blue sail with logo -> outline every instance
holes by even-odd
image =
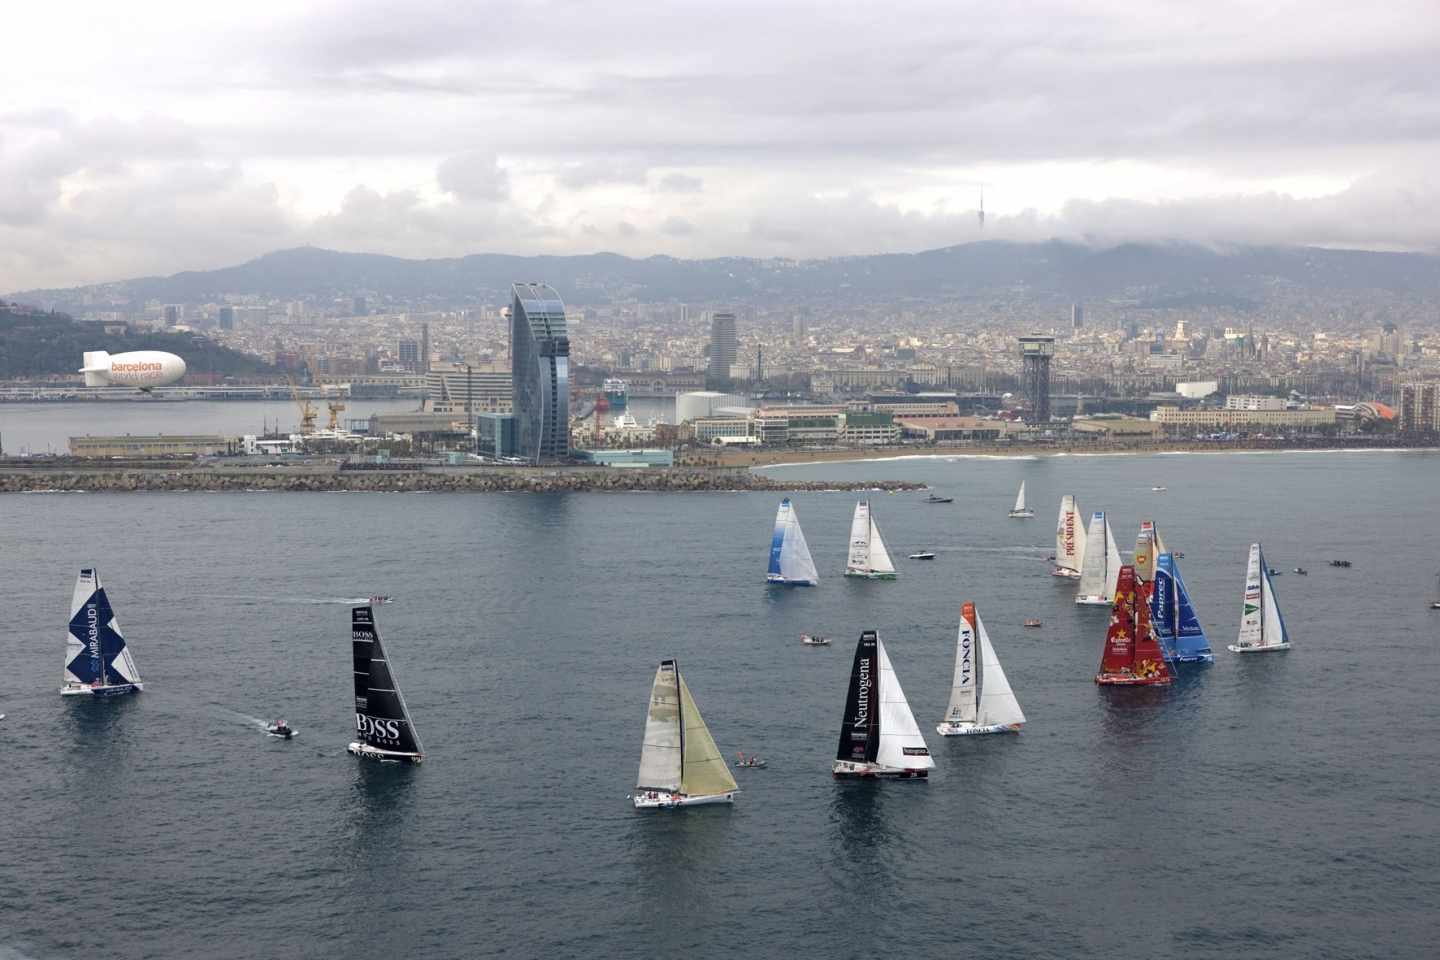
[[[767,582],[792,586],[815,586],[818,582],[818,574],[791,501],[787,497],[781,503],[778,509],[771,543]]]
[[[96,568],[83,568],[79,573],[73,591],[60,694],[102,696],[127,694],[143,690],[141,679]]]
[[[1151,599],[1151,618],[1157,638],[1166,659],[1171,662],[1213,662],[1214,657],[1185,586],[1173,554],[1167,552],[1159,555],[1155,562],[1154,577]]]

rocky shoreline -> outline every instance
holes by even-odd
[[[819,481],[787,480],[742,470],[668,469],[624,470],[563,469],[559,470],[341,472],[337,471],[123,470],[23,471],[0,472],[0,493],[119,492],[462,492],[488,493],[511,492],[694,492],[872,490],[898,491],[924,489],[924,484],[894,481]]]

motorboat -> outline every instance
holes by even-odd
[[[1296,575],[1308,575],[1308,572],[1305,568],[1296,566],[1293,571]]]
[[[1350,568],[1352,565],[1350,561],[1346,560],[1330,560],[1328,564],[1332,567],[1341,568]]]
[[[734,765],[738,768],[755,768],[762,769],[767,767],[767,761],[757,755],[752,755],[747,757],[741,752],[737,752],[738,759]]]
[[[267,725],[266,731],[270,736],[282,739],[288,740],[294,737],[295,731],[285,720],[281,719]]]
[[[813,636],[808,634],[802,634],[801,641],[802,645],[821,646],[830,645],[831,641],[830,638],[817,635]]]
[[[369,603],[372,605],[377,605],[390,603],[394,602],[393,597],[386,595],[377,595],[369,597]]]
[[[1168,488],[1163,485],[1156,485],[1151,488],[1152,492],[1166,492]]]
[[[908,555],[908,559],[917,560],[934,560],[936,556],[933,552],[927,551],[921,551]]]
[[[1023,626],[1027,628],[1038,628],[1043,626],[1043,622],[1039,619],[1035,618],[1028,618],[1023,621]]]
[[[1283,575],[1283,572],[1276,569],[1272,567],[1273,568],[1267,568],[1267,572],[1269,576],[1274,577]]]
[[[932,504],[948,504],[953,503],[953,498],[940,496],[931,493],[921,502]]]

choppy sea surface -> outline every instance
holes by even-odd
[[[0,651],[0,958],[849,956],[1433,958],[1440,896],[1440,613],[1428,610],[1440,564],[1440,457],[1428,453],[943,459],[779,469],[795,477],[914,477],[957,499],[928,507],[917,493],[873,496],[878,523],[901,570],[893,584],[842,579],[853,494],[808,492],[793,498],[823,578],[817,589],[767,589],[763,578],[777,496],[765,494],[61,494],[0,497]],[[1048,576],[1057,501],[1066,492],[1107,513],[1127,551],[1142,518],[1154,518],[1175,550],[1218,660],[1165,689],[1100,690],[1092,683],[1108,613],[1072,605],[1074,585]],[[650,681],[659,659],[675,656],[723,752],[760,752],[769,769],[735,771],[743,791],[734,807],[640,814],[630,808]],[[938,765],[928,783],[836,783],[830,776],[854,641],[865,627],[879,629]],[[397,597],[376,615],[428,754],[420,768],[381,767],[351,758],[348,602],[377,592]],[[70,589],[79,565],[98,565],[148,688],[139,696],[98,703],[57,696]],[[932,732],[946,704],[960,602],[975,600],[1029,721],[1020,736],[941,739]],[[1247,545],[1263,540],[1295,647],[1289,653],[1234,657]],[[283,715],[300,731],[291,743],[267,738],[261,722]],[[1023,478],[1037,519],[1005,518]],[[801,632],[834,636],[830,649],[801,647]],[[902,559],[921,547],[939,554],[931,564]]]

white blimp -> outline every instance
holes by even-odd
[[[167,352],[153,351],[136,351],[113,355],[104,350],[83,353],[83,366],[79,372],[84,373],[86,387],[107,386],[131,386],[147,392],[155,387],[172,384],[184,376],[187,370],[185,362],[181,357]]]

